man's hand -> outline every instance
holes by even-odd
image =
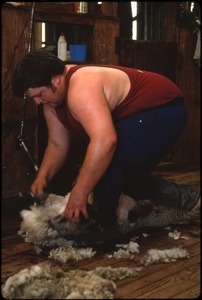
[[[82,214],[86,220],[87,218],[88,220],[89,216],[87,210],[88,196],[84,196],[79,192],[75,191],[77,190],[72,190],[69,197],[67,205],[65,210],[65,214],[66,218],[70,221],[75,221],[73,222],[79,223],[80,221],[80,214]]]
[[[31,190],[32,194],[36,195],[40,195],[44,194],[45,189],[46,191],[47,185],[47,180],[46,182],[45,178],[40,177],[36,177],[36,178],[32,184],[31,186]]]

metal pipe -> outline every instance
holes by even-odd
[[[26,107],[26,101],[27,97],[25,93],[24,95],[23,100],[23,119],[21,120],[20,131],[20,137],[22,137],[24,132],[24,125],[25,121]]]

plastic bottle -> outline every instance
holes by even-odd
[[[62,33],[61,31],[60,36],[58,40],[57,47],[58,58],[59,58],[64,61],[68,60],[67,59],[67,42],[66,40],[63,31]]]

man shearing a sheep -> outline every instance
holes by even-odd
[[[136,199],[150,199],[155,203],[190,210],[197,209],[199,205],[200,192],[186,186],[152,176],[152,172],[156,169],[163,156],[169,148],[181,135],[185,129],[187,116],[184,98],[180,89],[169,79],[161,75],[143,70],[111,65],[67,65],[54,55],[43,50],[36,50],[25,55],[18,64],[14,73],[12,84],[13,92],[21,98],[25,94],[30,101],[34,101],[36,105],[42,105],[48,130],[48,140],[42,163],[36,177],[31,186],[31,192],[36,195],[42,194],[47,187],[49,183],[66,162],[71,142],[71,132],[76,131],[82,139],[87,139],[87,147],[84,159],[75,183],[70,192],[70,196],[65,211],[65,216],[69,221],[80,222],[82,216],[87,220],[89,216],[87,206],[89,195],[93,192],[93,204],[104,218],[110,222],[116,218],[115,212],[122,192]],[[130,179],[126,180],[126,174],[130,174]]]

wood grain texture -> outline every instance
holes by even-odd
[[[137,277],[129,278],[120,281],[116,281],[117,288],[115,296],[115,299],[190,299],[197,298],[200,294],[200,238],[191,236],[190,229],[199,229],[194,225],[185,225],[172,226],[170,232],[176,229],[180,231],[182,235],[190,236],[189,240],[183,239],[175,240],[168,237],[168,231],[163,228],[144,229],[142,233],[147,232],[149,235],[146,239],[140,232],[138,241],[140,252],[135,255],[133,260],[125,259],[114,259],[116,258],[106,259],[106,255],[118,249],[112,245],[104,245],[96,246],[97,253],[95,257],[81,261],[75,261],[62,264],[48,259],[48,250],[44,249],[42,253],[36,254],[33,245],[26,243],[17,233],[20,227],[20,223],[21,219],[19,213],[23,208],[28,208],[31,203],[26,202],[22,199],[7,199],[5,203],[3,199],[2,230],[2,283],[4,283],[8,277],[31,265],[41,262],[47,262],[51,264],[53,268],[58,264],[66,271],[70,269],[78,269],[91,270],[99,266],[126,267],[135,267],[140,266],[140,261],[146,253],[149,248],[165,249],[180,246],[188,250],[191,258],[176,261],[172,263],[154,264],[148,266],[138,273]],[[155,173],[162,176],[194,187],[199,188],[200,184],[200,173],[198,163],[194,164],[182,164],[162,163]]]

